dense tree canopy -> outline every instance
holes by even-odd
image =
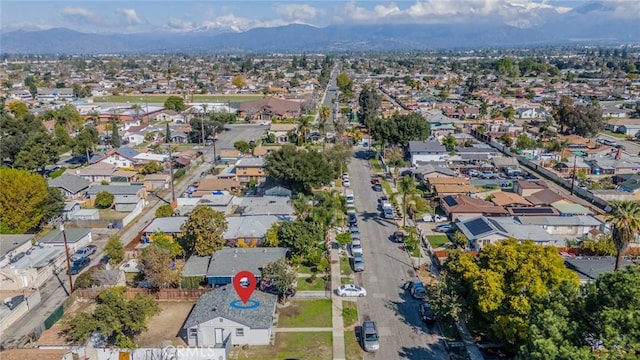
[[[40,176],[27,171],[2,167],[0,170],[0,215],[2,223],[6,225],[9,229],[17,233],[24,233],[32,229],[37,226],[46,214],[47,210],[44,206],[50,195],[45,180]]]
[[[152,287],[159,288],[165,288],[174,286],[179,284],[181,279],[181,267],[176,266],[174,259],[175,248],[179,248],[179,244],[172,240],[158,236],[158,244],[154,236],[154,242],[149,246],[143,249],[140,260],[141,260],[142,271],[145,275],[145,279]],[[172,247],[172,243],[176,245]]]
[[[330,183],[337,176],[331,163],[322,153],[312,150],[297,150],[295,146],[291,145],[284,145],[281,149],[272,152],[266,156],[266,163],[265,168],[268,175],[274,179],[292,187],[296,191],[308,193],[314,188]]]
[[[186,108],[185,105],[184,100],[182,97],[173,95],[174,96],[170,96],[165,100],[164,104],[164,108],[169,110],[182,111]]]
[[[107,241],[104,248],[105,255],[108,257],[110,264],[115,266],[119,264],[123,261],[125,256],[125,252],[124,247],[120,238],[118,235],[112,235]]]
[[[370,122],[378,118],[382,99],[375,89],[367,86],[364,86],[359,95],[358,101],[359,107],[357,115],[360,122],[365,125],[369,126]]]
[[[134,339],[137,335],[146,330],[149,320],[160,311],[156,301],[151,296],[138,294],[133,298],[128,298],[125,294],[127,288],[123,286],[105,289],[98,295],[96,308],[92,313],[80,312],[64,321],[63,325],[67,339],[79,343],[85,343],[94,332],[99,330],[101,335],[107,338],[108,342],[118,347],[127,348],[135,347]]]
[[[395,113],[390,120],[378,118],[371,121],[369,127],[371,134],[377,142],[383,144],[399,145],[406,149],[408,145],[409,141],[422,140],[428,139],[430,134],[430,124],[421,115],[416,113],[404,114]]]
[[[289,222],[283,222],[278,228],[278,232],[279,246],[291,249],[293,254],[304,256],[308,254],[310,250],[315,248],[324,241],[324,232],[321,226],[310,222],[299,220]]]
[[[185,247],[188,253],[194,252],[200,256],[212,255],[215,251],[219,250],[224,246],[225,242],[223,235],[228,226],[224,213],[214,210],[210,207],[205,205],[198,205],[189,215],[187,221],[182,225],[183,239]]]
[[[602,110],[596,100],[588,105],[574,105],[573,100],[569,97],[563,96],[557,105],[553,109],[553,116],[558,125],[560,125],[562,133],[566,130],[578,135],[586,137],[591,137],[595,135],[604,128],[604,121],[602,115]]]

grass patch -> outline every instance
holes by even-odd
[[[357,303],[352,301],[342,301],[343,311],[342,309],[342,314],[344,322],[344,329],[352,329],[352,326],[354,326],[358,320]]]
[[[390,185],[386,180],[382,180],[381,183],[384,190],[387,195],[391,196],[394,194]]]
[[[332,304],[331,300],[326,300],[292,300],[289,306],[280,310],[279,326],[284,328],[307,327],[332,327]]]
[[[332,332],[301,332],[297,333],[277,333],[274,346],[245,346],[236,348],[231,350],[230,359],[240,359],[265,360],[295,358],[301,359],[318,360],[332,359]]]
[[[298,273],[303,274],[312,274],[311,267],[306,265],[301,264],[299,265],[298,266]]]
[[[374,171],[377,172],[382,172],[382,169],[378,159],[374,158],[372,159],[371,160],[371,165]]]
[[[411,256],[414,257],[420,257],[420,251],[418,247],[417,247],[411,251]]]
[[[94,97],[93,100],[98,103],[105,102],[123,103],[127,102],[132,103],[143,104],[147,103],[152,104],[163,104],[170,95],[122,95],[118,96],[104,96]],[[244,102],[262,99],[263,95],[205,95],[193,94],[193,102]],[[192,100],[190,95],[188,101]]]
[[[67,169],[66,167],[61,167],[61,168],[57,170],[50,173],[49,177],[52,179],[54,179],[62,175]]]
[[[0,222],[0,234],[16,234],[17,232],[9,227],[6,223],[2,222]]]
[[[325,280],[318,276],[313,282],[310,282],[310,278],[297,278],[297,291],[322,291],[326,289],[326,284]]]
[[[341,277],[341,285],[352,284],[354,283],[354,279],[353,279],[349,277]]]
[[[344,275],[349,275],[353,274],[353,271],[351,267],[350,260],[347,256],[343,256],[341,257],[340,258],[340,264],[341,274]]]
[[[442,246],[445,244],[450,243],[449,238],[445,235],[427,235],[426,237],[430,244],[434,249]]]
[[[363,360],[363,351],[359,343],[357,337],[356,339],[355,331],[344,331],[345,352],[346,360]]]
[[[627,135],[610,131],[608,130],[602,130],[601,132],[607,135],[620,139],[626,139],[627,137]]]

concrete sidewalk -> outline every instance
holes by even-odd
[[[342,298],[338,296],[332,290],[331,294],[332,304],[333,345],[333,360],[343,360],[346,358],[345,353],[344,326],[342,314],[343,309],[342,304]],[[333,233],[331,232],[331,243],[330,253],[331,273],[332,287],[336,287],[341,283],[340,256],[339,250],[336,243],[333,242]]]

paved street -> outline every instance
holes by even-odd
[[[447,355],[435,329],[428,327],[420,320],[417,309],[419,302],[411,297],[402,287],[404,282],[415,275],[407,253],[397,244],[390,241],[389,237],[396,228],[393,221],[381,219],[377,207],[377,198],[381,193],[372,192],[370,180],[373,173],[368,162],[361,158],[353,158],[349,167],[352,187],[356,198],[356,206],[359,216],[358,221],[362,238],[365,266],[365,271],[356,274],[356,282],[362,284],[368,291],[367,297],[358,301],[360,322],[369,319],[376,321],[380,336],[380,350],[366,355],[365,359],[396,359],[400,358],[413,359],[448,359]]]
[[[597,137],[615,141],[619,144],[623,145],[625,148],[624,152],[628,154],[633,156],[637,156],[639,154],[640,150],[640,143],[629,141],[622,139],[617,138],[603,133],[599,133]]]

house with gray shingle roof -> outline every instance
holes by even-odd
[[[230,339],[232,345],[268,345],[273,331],[273,327],[277,296],[259,291],[254,291],[247,303],[243,304],[235,290],[230,286],[224,286],[202,295],[184,323],[182,336],[189,347],[221,347]]]
[[[48,187],[57,188],[63,191],[65,197],[73,199],[80,198],[84,197],[84,192],[88,189],[91,184],[91,182],[86,179],[79,176],[74,175],[70,174],[64,174],[60,176],[55,178],[48,181]]]
[[[241,271],[246,270],[251,272],[259,277],[261,273],[262,268],[265,264],[272,263],[284,258],[289,250],[285,248],[234,248],[226,247],[214,253],[209,264],[207,272],[207,282],[211,285],[221,285],[233,283],[234,275]]]
[[[423,163],[427,163],[437,161],[441,161],[445,159],[448,155],[446,148],[437,141],[410,141],[408,147],[412,165],[417,166],[418,162]]]
[[[223,236],[228,246],[237,246],[240,244],[245,244],[251,246],[260,246],[267,232],[272,226],[276,222],[289,220],[288,218],[283,216],[267,215],[258,215],[255,216],[227,217],[228,227]]]

